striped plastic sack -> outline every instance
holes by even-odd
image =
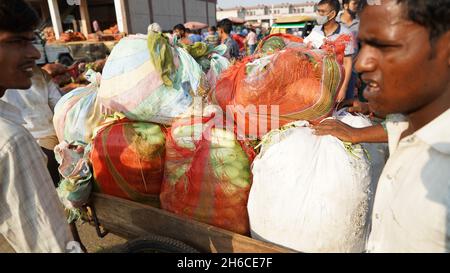
[[[174,118],[186,112],[192,103],[192,98],[189,92],[192,86],[196,85],[195,79],[191,85],[190,78],[183,84],[181,78],[185,79],[180,73],[176,74],[165,73],[166,81],[170,78],[171,85],[165,85],[162,76],[161,71],[168,71],[166,67],[156,68],[155,64],[163,60],[168,61],[164,58],[154,59],[154,55],[149,52],[147,36],[133,36],[123,39],[116,45],[108,59],[104,68],[102,80],[99,91],[99,101],[108,108],[114,111],[123,113],[127,117],[133,120],[140,121],[146,121],[164,124],[170,124]],[[179,57],[175,49],[171,48],[165,48],[165,52],[172,51],[174,66],[178,72],[180,64]],[[153,44],[153,48],[157,46]]]
[[[60,142],[65,141],[70,142],[75,141],[79,141],[87,144],[91,142],[94,128],[100,124],[104,118],[106,111],[99,103],[97,98],[98,86],[97,81],[93,79],[93,83],[85,87],[78,88],[70,92],[62,97],[55,107],[55,112],[53,121],[57,136]]]

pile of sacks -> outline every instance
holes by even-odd
[[[68,150],[74,147],[82,147],[83,153],[78,156],[87,160],[92,167],[92,176],[96,183],[91,187],[85,187],[85,179],[70,179],[71,187],[67,186],[68,181],[61,185],[59,192],[64,204],[73,204],[69,207],[72,211],[88,200],[73,200],[74,195],[84,199],[88,195],[84,193],[92,188],[101,192],[159,207],[159,195],[164,176],[167,127],[183,114],[188,113],[196,96],[203,101],[211,89],[206,74],[216,76],[230,64],[221,60],[220,50],[209,49],[208,54],[212,63],[212,68],[204,72],[201,66],[186,49],[170,44],[162,33],[150,31],[148,35],[134,35],[121,40],[115,47],[105,64],[101,75],[92,71],[85,76],[90,83],[86,86],[75,89],[64,96],[55,108],[54,125],[61,143],[60,150],[62,155],[74,154]],[[70,202],[66,201],[68,196],[72,196]],[[76,157],[72,156],[65,164]]]
[[[224,48],[210,48],[200,44],[185,48],[171,44],[162,33],[150,31],[148,35],[131,36],[121,40],[112,52],[105,65],[101,79],[97,74],[91,75],[91,85],[73,91],[64,97],[56,108],[55,125],[62,144],[58,153],[79,160],[71,165],[81,167],[65,171],[67,179],[59,191],[64,203],[76,208],[88,201],[83,199],[91,189],[119,197],[151,205],[228,230],[302,251],[313,252],[363,252],[368,229],[372,196],[385,159],[385,147],[373,144],[351,145],[330,136],[322,137],[315,136],[307,125],[328,118],[335,118],[355,127],[371,126],[371,122],[365,117],[352,115],[345,112],[333,113],[335,95],[344,77],[338,55],[343,53],[339,47],[330,47],[326,50],[313,50],[288,36],[279,35],[265,39],[255,55],[231,65],[220,55]],[[280,122],[253,134],[247,125],[261,125],[260,120],[271,122],[274,116],[255,109],[256,117],[244,117],[248,124],[239,124],[239,106],[279,105]],[[204,109],[195,109],[193,103],[198,100],[209,105]],[[233,105],[231,117],[226,116],[228,105]],[[250,135],[257,139],[258,146],[248,140]],[[86,161],[92,168],[92,174],[84,167]],[[85,182],[93,176],[95,183]],[[86,170],[82,175],[76,170]],[[71,166],[66,160],[63,166]]]

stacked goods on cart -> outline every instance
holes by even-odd
[[[249,198],[248,208],[252,237],[288,247],[302,252],[363,252],[368,234],[373,194],[385,160],[385,151],[382,144],[373,144],[351,145],[331,136],[315,136],[306,122],[302,121],[288,125],[280,130],[271,132],[263,138],[261,151],[252,164],[253,183]],[[364,127],[371,126],[371,122],[363,116],[354,116],[348,113],[339,113],[334,117],[354,127]]]
[[[163,209],[241,234],[249,234],[247,203],[251,182],[250,165],[254,156],[254,152],[246,146],[244,142],[238,140],[232,130],[228,131],[222,127],[223,118],[213,115],[191,116],[176,120],[168,132],[166,144],[166,160],[164,180],[160,196]]]
[[[165,143],[165,139],[164,128],[160,127],[159,125],[145,122],[136,122],[125,119],[114,119],[105,123],[98,131],[93,139],[92,150],[90,156],[93,171],[96,191],[122,198],[155,206],[159,206],[159,195],[164,173]]]

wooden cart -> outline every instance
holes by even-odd
[[[107,195],[95,193],[92,197],[91,206],[98,232],[100,232],[99,225],[112,233],[128,239],[134,239],[146,236],[150,234],[154,234],[177,240],[186,244],[201,252],[208,253],[285,253],[294,252],[293,250],[265,242],[257,240],[190,219],[179,216],[161,209],[119,198]]]

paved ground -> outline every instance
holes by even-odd
[[[89,253],[97,252],[116,245],[125,244],[126,240],[120,237],[116,236],[112,234],[109,234],[105,237],[101,239],[98,237],[95,228],[87,223],[83,224],[77,224],[77,226],[81,240],[87,249]],[[0,234],[0,253],[14,253],[14,251],[9,245],[4,238]]]

